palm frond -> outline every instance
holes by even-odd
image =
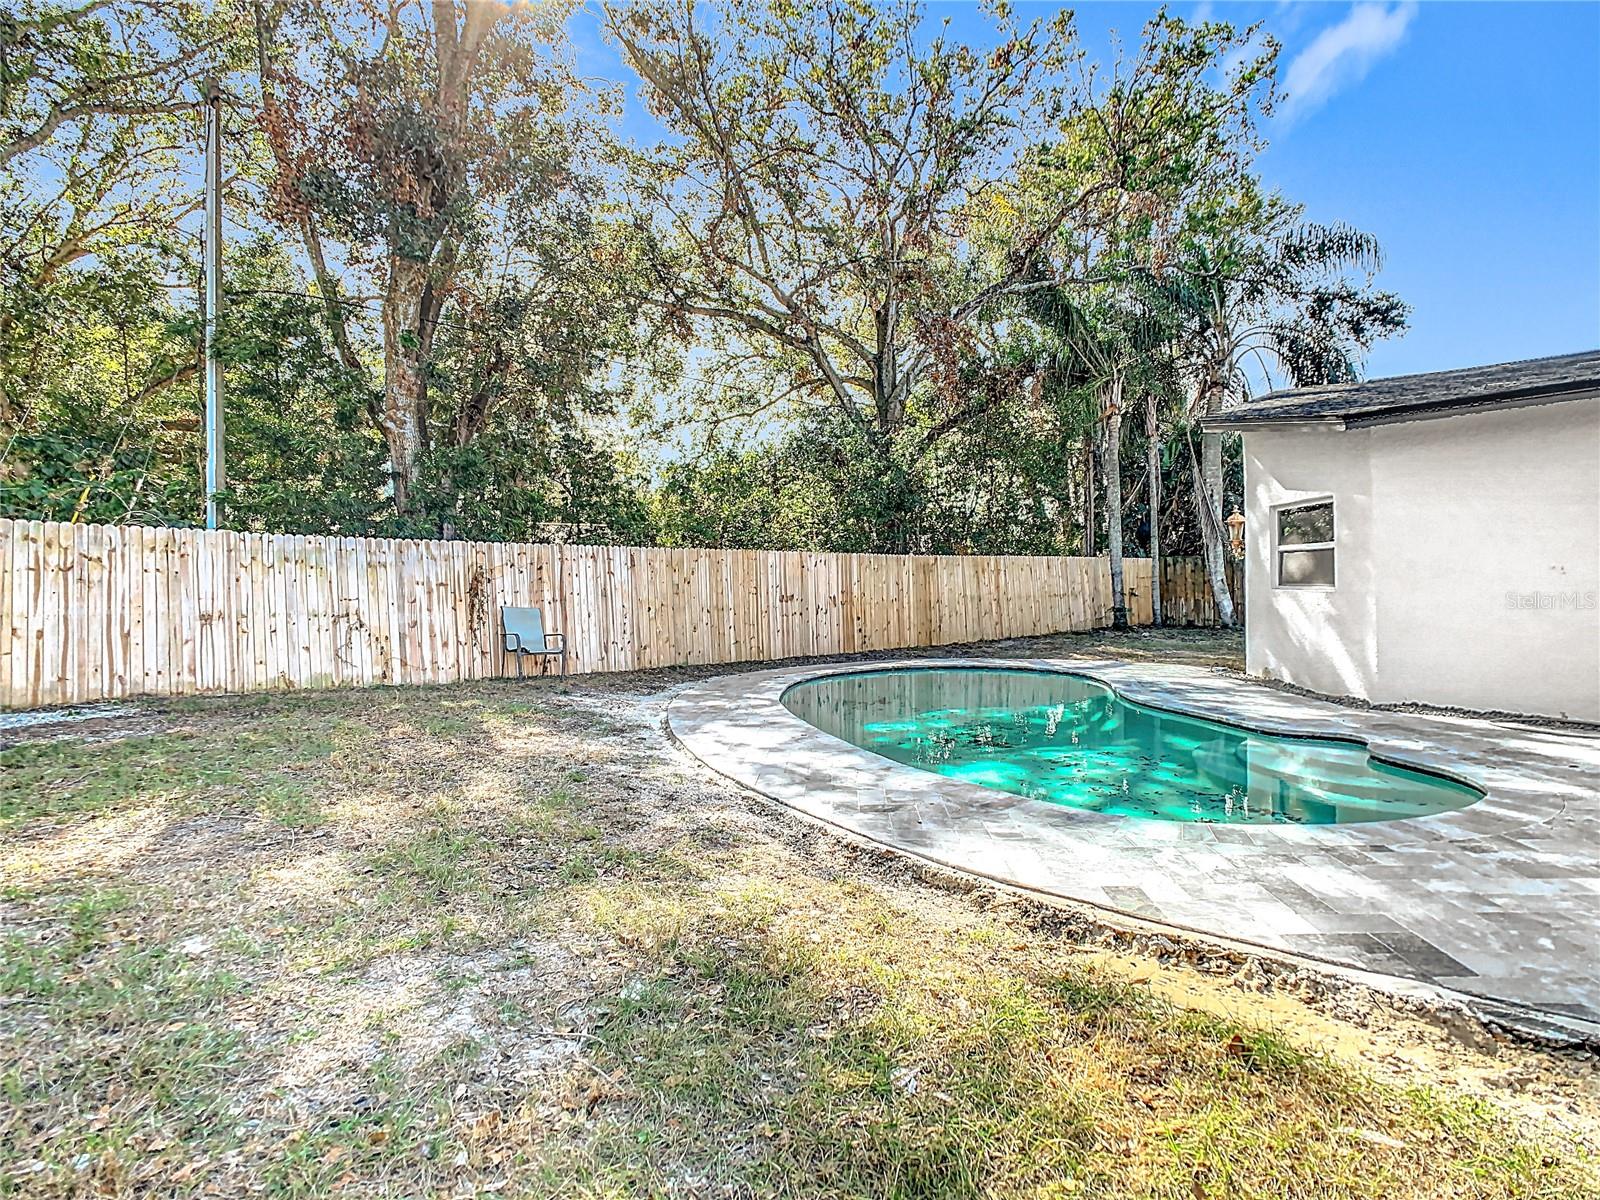
[[[1284,266],[1292,270],[1310,270],[1330,271],[1349,269],[1376,272],[1382,265],[1381,247],[1375,236],[1343,223],[1325,224],[1307,222],[1295,226],[1284,233],[1278,241],[1277,254]]]

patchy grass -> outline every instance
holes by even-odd
[[[24,743],[0,757],[0,1196],[269,1195],[1104,1197],[1580,1197],[1595,1191],[1593,1072],[1510,1047],[1468,1053],[1421,1024],[1368,1011],[1359,1027],[1283,996],[1249,996],[1190,969],[1116,951],[982,890],[960,895],[733,792],[678,756],[659,733],[660,687],[687,672],[584,681],[196,701],[138,712],[135,736],[100,721],[91,738]],[[1017,645],[1027,655],[1077,648],[1231,663],[1237,640],[1166,634]],[[1476,1085],[1510,1069],[1538,1081],[1519,1095]]]
[[[65,740],[26,744],[4,752],[8,779],[0,793],[0,829],[41,818],[66,818],[141,805],[158,805],[171,812],[263,811],[287,825],[314,823],[315,803],[297,774],[327,757],[331,747],[314,733],[283,724],[265,722],[212,731],[181,729],[168,734],[114,741],[81,742]]]
[[[767,895],[752,908],[738,892],[706,892],[669,918],[659,895],[618,910],[610,897],[600,912],[621,937],[652,945],[655,970],[622,993],[596,1030],[609,1058],[653,1114],[647,1131],[618,1121],[590,1148],[586,1164],[627,1193],[693,1174],[771,1194],[944,1196],[1134,1195],[1577,1196],[1584,1168],[1522,1141],[1487,1107],[1438,1094],[1386,1088],[1262,1029],[1187,1012],[1083,967],[1040,962],[1032,946],[997,946],[988,926],[939,928],[912,911],[886,912],[873,890],[836,883]]]

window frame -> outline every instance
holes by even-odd
[[[1273,587],[1299,591],[1334,591],[1338,581],[1338,550],[1337,543],[1339,524],[1335,498],[1331,495],[1285,502],[1272,507],[1273,573]],[[1298,510],[1325,506],[1329,508],[1333,535],[1328,541],[1283,544],[1281,538],[1282,515]],[[1328,584],[1287,582],[1283,580],[1282,557],[1285,552],[1306,552],[1327,550],[1332,556],[1333,582]]]

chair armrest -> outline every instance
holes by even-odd
[[[519,652],[523,649],[521,636],[517,633],[504,633],[505,649],[506,652]]]
[[[561,633],[545,633],[544,640],[546,649],[565,650],[566,646],[566,642],[565,635]]]

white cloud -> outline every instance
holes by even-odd
[[[1280,110],[1285,120],[1291,122],[1321,106],[1340,89],[1360,81],[1377,61],[1393,51],[1401,42],[1419,7],[1414,0],[1407,0],[1391,5],[1379,2],[1356,2],[1341,21],[1325,29],[1291,62],[1282,80],[1287,99]]]

